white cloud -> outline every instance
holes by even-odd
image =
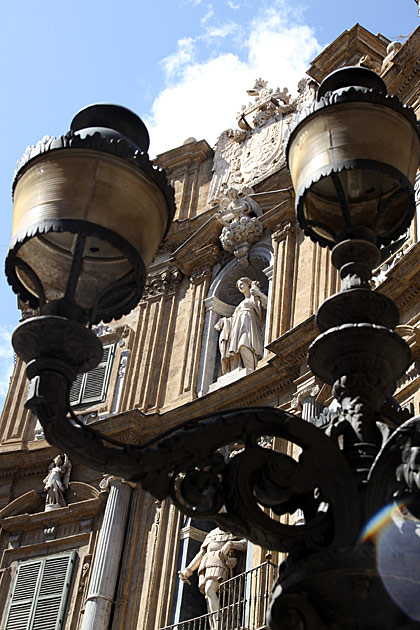
[[[230,0],[228,1],[228,5],[231,9],[236,10],[238,10],[240,7],[240,3],[236,4],[232,1]]]
[[[233,33],[238,29],[238,25],[232,21],[231,23],[227,23],[220,26],[209,26],[206,31],[204,38],[207,39],[225,38]]]
[[[194,40],[187,38],[180,40],[177,52],[164,60],[167,77],[167,85],[154,101],[151,115],[147,121],[152,141],[151,155],[179,146],[188,137],[204,138],[212,145],[224,129],[236,126],[236,113],[250,100],[246,93],[257,77],[263,77],[272,88],[288,86],[290,92],[295,93],[298,81],[304,74],[310,61],[321,49],[310,27],[299,22],[299,8],[291,8],[285,0],[278,0],[275,5],[261,11],[248,23],[236,25],[236,37],[224,40],[231,48],[230,52],[222,51],[215,54],[215,47],[210,44],[210,51],[206,52],[207,58],[198,59],[198,48],[204,43],[209,44],[209,38],[221,38],[223,32],[232,33],[234,28],[229,23],[213,27],[206,25],[203,34]]]
[[[211,3],[210,5],[209,3],[206,14],[204,16],[201,20],[201,24],[203,25],[207,22],[212,18],[214,14],[214,11]]]
[[[176,52],[163,59],[161,63],[165,71],[168,80],[171,80],[181,69],[181,68],[194,60],[195,50],[194,40],[190,37],[186,37],[178,40],[178,48]]]

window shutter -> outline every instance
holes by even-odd
[[[96,402],[102,402],[105,400],[109,377],[110,368],[111,366],[114,353],[115,345],[107,345],[109,346],[104,346],[102,359],[98,366],[85,374],[85,382],[83,390],[81,403],[84,404]]]
[[[98,366],[89,372],[79,375],[73,384],[70,393],[70,404],[73,406],[97,403],[105,401],[108,387],[110,374],[115,350],[115,344],[103,346],[103,354],[102,359]]]
[[[72,385],[69,397],[70,405],[75,405],[80,404],[82,385],[84,378],[84,374],[78,374],[76,379]]]
[[[18,568],[12,592],[11,600],[4,630],[60,630],[63,626],[63,617],[70,586],[71,574],[74,566],[75,552],[21,563]]]
[[[36,591],[41,565],[41,561],[19,564],[12,591],[10,604],[5,626],[5,630],[27,630]]]

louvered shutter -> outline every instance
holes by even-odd
[[[28,563],[21,563],[18,567],[13,587],[9,609],[6,621],[5,630],[28,630],[31,613],[36,595],[38,580],[40,574],[41,564],[41,560]]]
[[[23,562],[19,564],[15,580],[4,630],[60,630],[63,625],[63,617],[69,590],[72,570],[74,565],[75,552],[64,554],[32,561]]]
[[[81,403],[84,404],[96,402],[102,402],[105,400],[109,377],[110,368],[111,366],[114,353],[115,345],[107,345],[109,346],[104,346],[102,359],[98,366],[89,372],[86,373],[84,386],[82,396]]]
[[[78,374],[76,379],[72,385],[69,397],[70,405],[75,405],[80,404],[81,399],[82,387],[85,375],[86,374]]]
[[[115,344],[104,346],[102,359],[98,366],[91,371],[78,376],[71,389],[70,394],[70,404],[73,406],[97,403],[105,401],[108,387],[110,374],[115,350]]]

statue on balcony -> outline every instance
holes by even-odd
[[[61,455],[57,455],[49,466],[48,473],[43,481],[44,485],[44,491],[46,492],[45,511],[50,511],[65,506],[66,502],[64,498],[64,492],[68,489],[72,465],[66,454],[64,457],[64,462]]]
[[[267,296],[261,291],[259,282],[243,276],[237,282],[237,289],[246,296],[238,305],[231,317],[222,317],[214,327],[220,332],[219,339],[219,346],[223,375],[237,368],[247,368],[251,370],[255,370],[259,359],[263,356],[264,345],[263,328],[267,303]]]
[[[247,544],[245,539],[240,539],[232,534],[224,531],[217,527],[209,532],[201,546],[199,551],[186,568],[179,572],[180,579],[184,582],[190,584],[189,578],[196,569],[198,569],[199,585],[200,592],[205,596],[207,607],[209,613],[216,613],[219,609],[219,599],[218,594],[220,584],[230,578],[232,569],[236,566],[238,559],[234,552],[245,552]],[[215,618],[211,620],[212,626],[217,626],[217,620]]]

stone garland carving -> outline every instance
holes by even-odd
[[[255,370],[259,359],[264,355],[263,334],[264,312],[267,306],[267,296],[260,290],[259,282],[244,276],[237,281],[237,287],[245,297],[239,304],[231,317],[222,317],[214,327],[220,332],[219,339],[219,346],[223,375],[238,368],[247,368],[251,370]]]
[[[248,265],[248,255],[251,245],[260,239],[264,228],[259,218],[262,214],[261,207],[249,196],[254,192],[252,188],[248,187],[243,187],[241,191],[234,187],[230,187],[225,191],[226,196],[220,201],[220,209],[215,215],[218,221],[224,226],[221,233],[220,238],[221,243],[224,250],[234,254],[242,265]]]
[[[216,630],[218,626],[217,612],[220,608],[218,595],[220,583],[224,582],[232,576],[232,570],[236,566],[238,559],[234,552],[246,552],[247,541],[235,536],[216,527],[207,535],[198,552],[186,568],[179,572],[180,579],[190,585],[189,578],[198,568],[199,584],[199,590],[205,596],[208,612],[214,614],[210,621],[211,629]]]
[[[44,487],[44,491],[46,492],[45,511],[50,511],[67,505],[64,496],[65,491],[68,489],[72,465],[66,454],[65,453],[64,458],[60,455],[56,456],[49,466],[47,476],[43,479]]]

